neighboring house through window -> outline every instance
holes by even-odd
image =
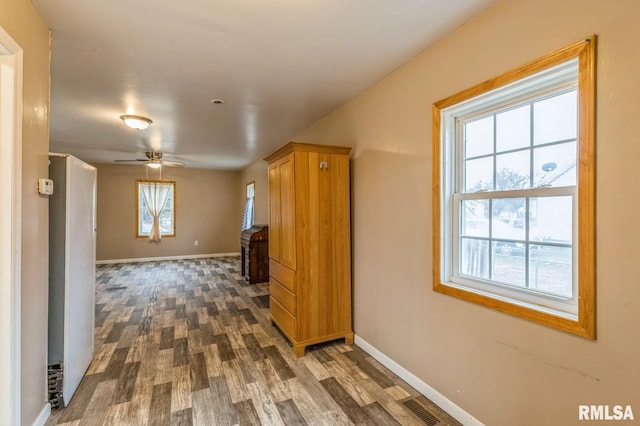
[[[434,105],[434,247],[434,290],[591,338],[595,337],[594,302],[594,70],[595,38],[589,38],[440,102]]]

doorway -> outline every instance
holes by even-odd
[[[20,424],[20,301],[21,235],[21,183],[22,83],[22,49],[1,26],[0,29],[0,372],[0,395],[9,396],[0,398],[0,424]]]

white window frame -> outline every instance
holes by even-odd
[[[434,290],[590,338],[595,338],[595,313],[594,198],[593,154],[594,150],[594,120],[595,40],[593,36],[434,104],[433,116],[434,122]],[[534,291],[462,274],[459,255],[461,201],[474,199],[545,197],[570,196],[573,202],[572,257],[572,298]],[[463,123],[471,118],[476,119],[574,90],[578,91],[577,186],[543,187],[515,190],[463,192]],[[494,251],[489,235],[489,251]],[[526,232],[527,242],[534,243]]]
[[[442,245],[446,248],[442,257],[445,267],[445,280],[452,285],[456,285],[532,307],[533,309],[544,310],[575,320],[577,316],[577,272],[575,268],[577,257],[577,247],[573,243],[572,248],[574,270],[572,274],[572,298],[567,298],[502,284],[496,281],[478,279],[463,275],[460,270],[459,248],[460,234],[460,217],[459,207],[462,200],[562,196],[571,196],[573,200],[573,223],[577,225],[577,186],[523,189],[502,191],[464,192],[463,166],[464,140],[463,126],[465,122],[554,96],[577,90],[578,80],[578,60],[574,58],[564,63],[526,78],[508,86],[500,88],[442,110],[443,135],[442,140],[445,156],[445,162],[451,173],[444,176],[446,190],[441,193],[444,216]],[[577,226],[574,226],[572,240],[577,242]],[[494,248],[489,244],[489,256]]]

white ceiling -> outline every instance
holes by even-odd
[[[439,38],[488,6],[493,0],[111,0],[31,0],[52,29],[51,151],[71,153],[89,162],[111,162],[116,159],[144,158],[143,152],[152,149],[164,151],[165,159],[183,161],[190,167],[239,169],[271,152],[318,119],[367,88]],[[126,128],[118,116],[127,113],[143,114],[154,121],[149,129],[137,131]],[[211,104],[214,98],[224,99],[224,105]]]

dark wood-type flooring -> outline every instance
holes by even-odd
[[[342,341],[312,347],[303,358],[294,358],[290,344],[269,321],[268,284],[247,285],[241,277],[239,257],[211,259],[104,265],[97,268],[97,280],[94,359],[73,398],[64,410],[54,410],[47,424],[102,425],[302,425],[306,424],[325,425],[437,425],[458,424],[455,420],[356,346],[345,346]]]

